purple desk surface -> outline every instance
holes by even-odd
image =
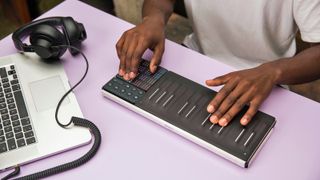
[[[235,179],[239,180],[286,179],[297,179],[320,180],[320,119],[320,104],[280,88],[275,88],[260,110],[277,117],[277,123],[273,133],[249,169],[243,169],[202,148],[146,119],[105,98],[101,94],[101,88],[117,71],[119,61],[116,54],[115,45],[118,39],[124,31],[132,27],[132,25],[78,1],[69,0],[64,2],[46,13],[41,17],[54,16],[71,16],[84,24],[89,38],[83,44],[83,51],[87,56],[90,62],[90,68],[88,76],[75,92],[77,98],[85,117],[95,122],[101,130],[103,138],[101,148],[95,157],[86,164],[76,169],[52,177],[49,179],[115,179],[119,180],[136,179],[193,179]],[[207,79],[232,71],[233,69],[214,60],[192,51],[170,41],[166,41],[166,50],[163,57],[162,66],[202,84]],[[21,173],[25,175],[37,171],[65,162],[75,159],[85,153],[90,147],[89,145],[73,150],[23,166]],[[77,82],[84,70],[84,62],[80,56],[73,58],[68,53],[63,56],[64,66],[71,83]],[[0,41],[0,56],[17,53],[9,36]],[[144,55],[150,58],[150,51]]]

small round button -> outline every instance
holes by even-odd
[[[128,91],[127,95],[130,96],[133,94],[129,92]]]

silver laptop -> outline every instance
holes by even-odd
[[[60,62],[52,63],[48,64],[40,60],[40,57],[33,53],[26,53],[22,54],[17,54],[0,58],[0,172],[13,167],[16,165],[20,165],[86,144],[91,141],[91,135],[88,129],[77,127],[66,129],[62,128],[56,123],[55,116],[55,109],[60,98],[69,88],[68,79]],[[71,93],[62,105],[59,111],[59,120],[64,124],[70,121],[71,116],[83,117],[81,111],[76,99],[75,95]]]

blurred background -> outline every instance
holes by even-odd
[[[63,1],[64,0],[0,0],[0,40],[13,32],[18,27],[31,21]],[[141,11],[143,0],[81,0],[81,1],[112,15],[116,16],[133,24],[138,24],[141,20]],[[166,37],[171,40],[179,44],[183,41],[184,37],[192,32],[192,28],[187,16],[184,6],[183,0],[178,0],[175,5],[174,13],[170,18],[166,30]],[[313,82],[299,85],[290,86],[290,90],[315,101],[320,102],[320,80],[318,80]],[[298,34],[297,39],[298,51],[305,49],[306,45],[301,41]]]

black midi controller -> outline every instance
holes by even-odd
[[[157,72],[153,74],[149,72],[149,62],[144,60],[140,64],[138,76],[134,79],[129,81],[124,80],[121,76],[116,75],[102,87],[103,94],[107,97],[113,100],[157,123],[203,147],[243,167],[248,167],[270,134],[276,122],[275,118],[260,111],[257,112],[250,123],[246,126],[242,126],[239,121],[249,107],[243,108],[226,127],[222,127],[217,124],[212,124],[208,118],[212,115],[207,112],[206,107],[215,95],[216,92],[166,69],[159,66]]]

